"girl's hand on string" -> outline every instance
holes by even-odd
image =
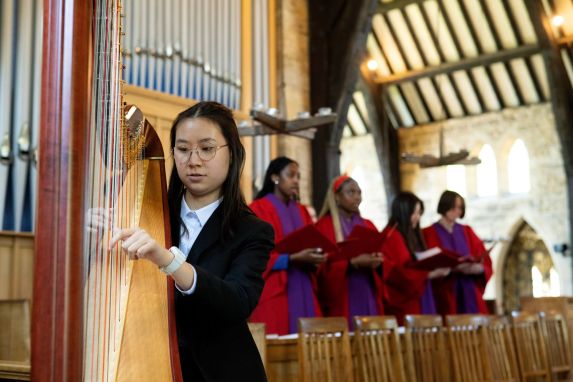
[[[88,209],[85,216],[85,221],[86,229],[89,233],[93,233],[100,232],[110,229],[112,226],[113,208],[108,208],[98,207]]]
[[[361,254],[355,257],[350,260],[350,265],[357,269],[375,269],[381,265],[383,261],[383,255],[378,252],[376,253]]]
[[[130,260],[146,259],[161,267],[168,265],[173,259],[174,255],[162,246],[157,243],[145,230],[136,227],[136,228],[121,229],[116,231],[110,242],[110,250],[113,249],[121,240],[121,249],[126,252]]]

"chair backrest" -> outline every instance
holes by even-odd
[[[446,315],[446,325],[449,327],[476,327],[485,326],[489,325],[492,320],[492,316],[481,314],[457,314],[453,315]]]
[[[354,381],[353,375],[352,358],[346,318],[338,317],[330,317],[326,318],[299,318],[299,362],[302,381],[306,382],[315,381],[319,382],[350,381]]]
[[[354,316],[355,330],[355,341],[357,358],[359,373],[359,380],[365,382],[404,382],[408,381],[404,367],[403,355],[400,343],[397,320],[394,316]]]
[[[512,314],[512,329],[520,371],[523,380],[533,377],[541,378],[546,381],[550,381],[551,377],[541,323],[538,315],[534,313],[520,312],[514,311]]]
[[[0,300],[0,360],[11,361],[30,361],[30,309],[28,300]]]
[[[554,311],[549,312],[540,312],[539,315],[541,319],[542,327],[544,334],[549,364],[555,380],[560,380],[564,378],[571,380],[573,376],[571,365],[571,350],[569,342],[569,335],[566,321],[561,313]]]
[[[511,325],[507,316],[492,316],[488,325],[482,327],[486,334],[486,347],[489,358],[493,381],[516,382],[520,380],[519,368],[513,339],[511,331]]]
[[[405,315],[405,327],[411,329],[434,328],[443,327],[443,321],[441,315]]]
[[[452,353],[452,358],[455,381],[462,382],[466,382],[489,381],[493,380],[487,346],[486,332],[483,326],[489,324],[490,318],[484,315],[468,314],[461,314],[459,315],[450,315],[446,316],[446,322],[448,326],[448,335],[449,347]]]
[[[408,353],[412,354],[413,363],[415,370],[416,380],[419,382],[427,382],[450,381],[451,360],[445,339],[445,330],[443,327],[442,317],[438,315],[405,315],[405,345]]]
[[[254,340],[262,360],[263,364],[266,369],[266,346],[267,348],[266,341],[266,325],[263,323],[248,323],[249,329]]]

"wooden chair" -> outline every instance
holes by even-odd
[[[519,368],[513,339],[511,331],[510,319],[506,316],[491,316],[489,324],[481,328],[486,332],[486,347],[489,358],[492,373],[493,381],[516,382],[520,380]]]
[[[462,382],[470,382],[489,381],[493,380],[486,344],[486,333],[482,326],[489,324],[489,320],[488,316],[476,314],[461,314],[459,315],[450,315],[446,316],[446,323],[448,327],[448,335],[449,347],[451,350],[454,375],[455,381]]]
[[[266,369],[266,364],[267,360],[266,351],[267,346],[266,341],[266,325],[263,323],[250,323],[249,321],[248,325],[252,336],[254,340],[262,360],[263,364]]]
[[[398,331],[398,325],[395,316],[354,316],[355,330],[355,341],[357,360],[358,380],[365,382],[404,382],[408,381],[406,375]]]
[[[0,360],[7,361],[30,361],[30,309],[28,300],[0,300]]]
[[[405,322],[406,331],[404,336],[407,353],[412,354],[412,359],[415,371],[415,379],[419,382],[428,382],[451,381],[451,363],[445,339],[445,329],[443,328],[442,317],[438,315],[405,315]]]
[[[299,339],[298,343],[300,372],[303,382],[318,381],[316,382],[354,381],[351,351],[346,318],[338,317],[330,317],[326,318],[299,318]]]
[[[519,366],[520,371],[523,381],[528,381],[532,378],[549,382],[551,377],[541,323],[538,315],[533,313],[519,312],[514,311],[512,314],[512,329]]]
[[[573,375],[571,367],[571,350],[569,342],[569,335],[566,321],[561,313],[554,312],[539,312],[541,320],[546,346],[550,370],[554,381],[562,381],[560,380],[570,381],[573,379]]]

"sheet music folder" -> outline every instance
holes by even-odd
[[[317,229],[314,225],[310,224],[292,232],[286,236],[275,246],[275,250],[280,253],[293,254],[308,248],[321,248],[324,253],[337,252],[338,250],[337,246]]]
[[[415,255],[418,261],[411,261],[408,265],[413,268],[430,271],[439,268],[453,268],[464,262],[476,262],[475,258],[471,256],[463,256],[455,252],[439,248],[440,247],[434,247],[422,252],[416,252]]]
[[[387,235],[370,228],[358,225],[353,228],[353,229],[346,240],[337,244],[339,249],[338,253],[330,254],[329,257],[329,261],[349,260],[362,254],[369,254],[379,252],[381,252],[382,245],[385,240]]]

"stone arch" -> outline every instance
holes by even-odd
[[[532,296],[533,290],[531,275],[531,267],[542,259],[549,264],[555,264],[551,246],[547,245],[543,237],[536,228],[529,221],[522,217],[511,228],[509,234],[509,238],[504,244],[500,251],[495,265],[496,273],[496,296],[498,296],[498,311],[508,313],[512,310],[519,309],[519,297]]]

